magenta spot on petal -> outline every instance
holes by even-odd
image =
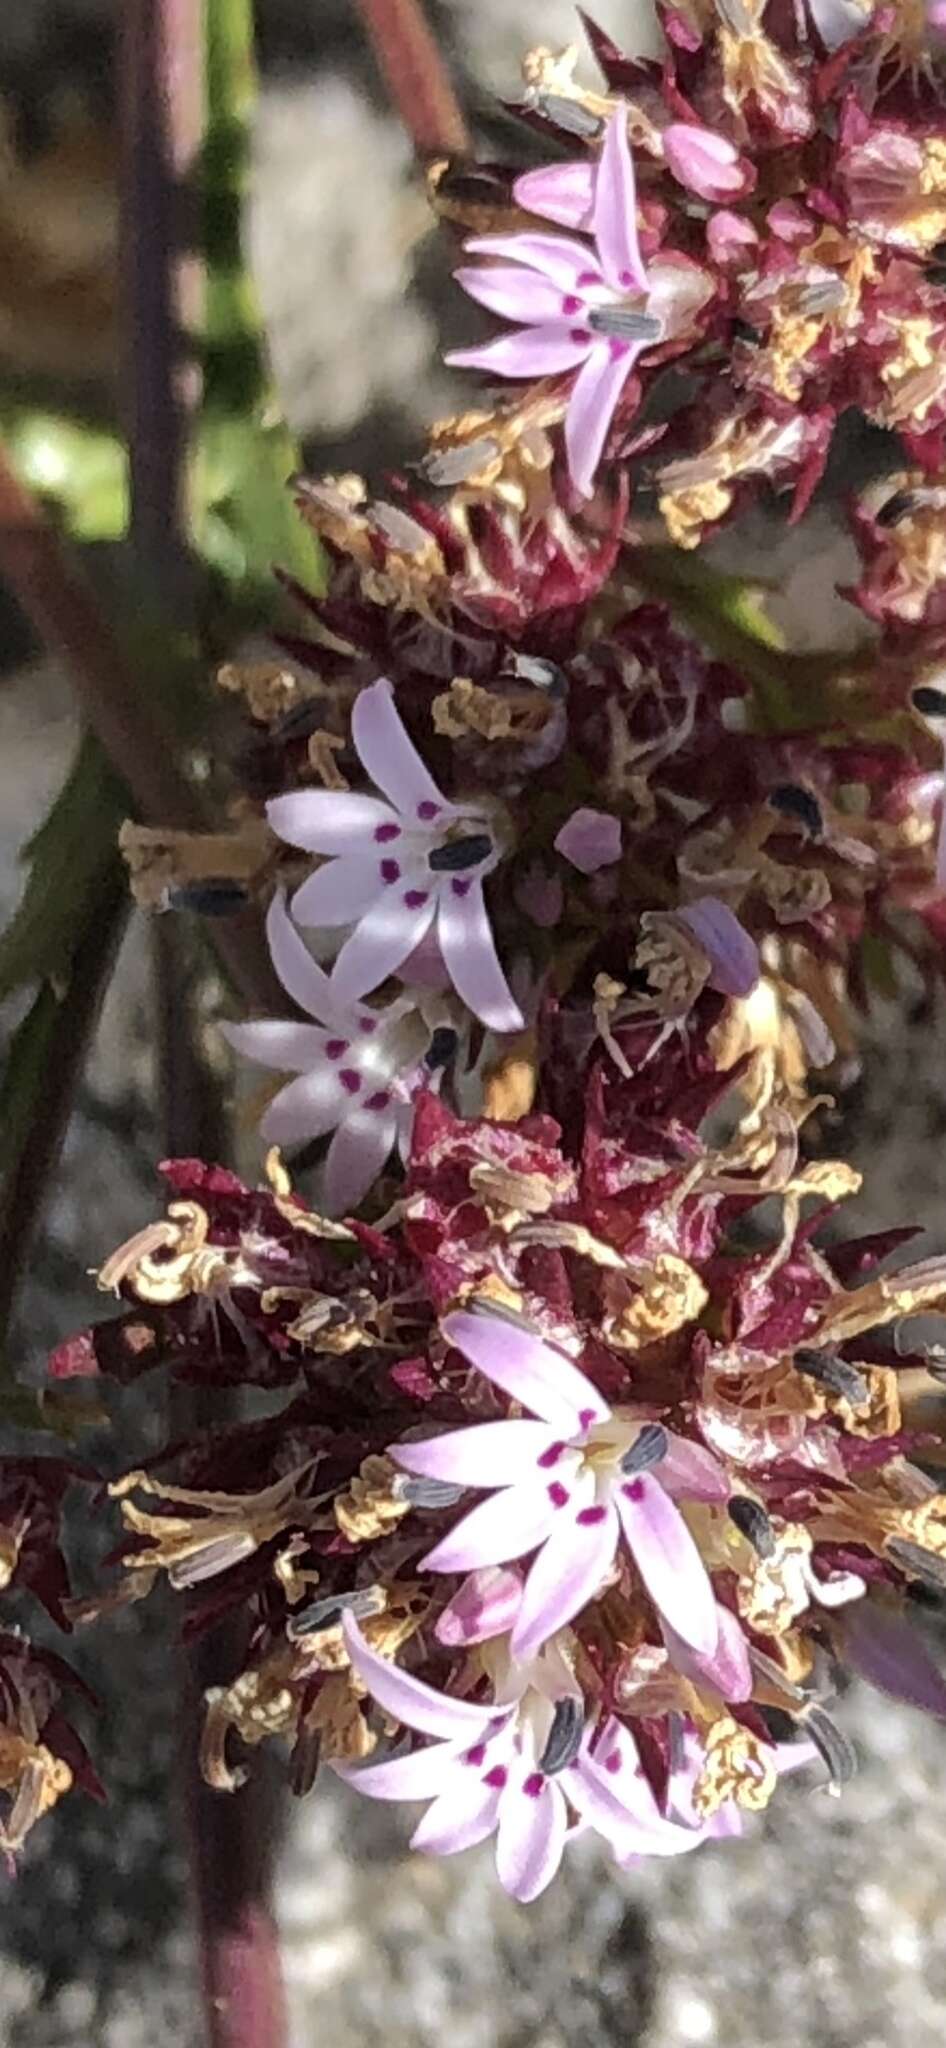
[[[326,1055],[330,1060],[334,1061],[342,1057],[349,1050],[349,1041],[341,1038],[333,1038],[326,1041]]]
[[[370,1111],[381,1112],[388,1108],[391,1100],[390,1092],[382,1090],[371,1095],[366,1101],[364,1107]]]
[[[638,1503],[645,1498],[645,1489],[641,1479],[636,1479],[624,1485],[622,1489],[625,1498],[633,1502]]]
[[[609,340],[609,353],[612,361],[622,360],[629,352],[629,346],[627,342],[612,336]]]
[[[569,329],[569,339],[577,343],[590,343],[592,338],[590,330],[581,326]]]
[[[592,1526],[598,1524],[604,1520],[606,1515],[606,1508],[602,1505],[594,1505],[579,1511],[576,1517],[577,1524],[584,1526]]]
[[[349,1068],[340,1070],[339,1079],[344,1089],[351,1095],[355,1095],[360,1091],[362,1084],[361,1076],[354,1070]]]
[[[406,907],[412,910],[419,909],[425,905],[428,899],[427,892],[413,889],[405,892],[404,901]]]
[[[609,1774],[614,1775],[618,1774],[623,1766],[619,1749],[615,1749],[610,1751],[603,1761],[604,1768]]]
[[[549,1499],[554,1507],[561,1508],[567,1504],[570,1497],[568,1489],[560,1482],[553,1482],[547,1489]]]
[[[587,269],[578,274],[576,281],[579,286],[585,287],[597,285],[603,281],[600,272],[591,269]]]
[[[369,1017],[363,1017],[359,1019],[359,1029],[362,1034],[366,1036],[372,1035],[375,1031],[377,1027],[376,1020]]]
[[[527,1796],[534,1799],[539,1797],[544,1789],[545,1779],[542,1773],[536,1772],[529,1775],[524,1781],[523,1790]]]
[[[634,286],[638,282],[630,271],[625,269],[619,273],[619,283],[626,289]]]
[[[547,1469],[555,1465],[558,1461],[566,1448],[564,1442],[558,1441],[550,1445],[540,1456],[537,1461],[540,1468]]]
[[[496,1765],[485,1775],[484,1783],[493,1789],[502,1790],[507,1783],[508,1773],[506,1768],[501,1765]]]
[[[586,1430],[590,1428],[595,1419],[595,1410],[585,1408],[579,1412],[579,1423],[582,1430]]]
[[[486,1753],[486,1743],[478,1743],[465,1753],[464,1761],[473,1766],[480,1766],[485,1759]]]
[[[570,316],[580,312],[582,308],[582,301],[580,297],[574,294],[568,294],[563,297],[561,310],[565,315]]]
[[[471,885],[470,879],[454,879],[451,884],[452,892],[457,898],[464,898],[468,895]]]
[[[401,827],[392,822],[383,824],[376,828],[374,835],[375,841],[380,844],[387,843],[401,836]]]
[[[394,884],[401,878],[401,870],[397,861],[391,858],[383,860],[380,864],[380,874],[386,884]]]
[[[426,822],[431,820],[438,815],[440,807],[434,802],[430,800],[424,800],[417,805],[417,815],[419,819]]]

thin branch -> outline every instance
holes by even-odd
[[[369,39],[392,100],[422,160],[441,155],[469,155],[471,146],[467,125],[442,54],[419,0],[355,0],[355,5]]]

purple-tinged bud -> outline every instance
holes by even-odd
[[[581,808],[573,813],[560,830],[554,841],[555,850],[582,874],[591,875],[621,859],[621,824],[614,815],[587,808]]]
[[[732,997],[745,997],[752,993],[759,981],[760,965],[757,945],[731,910],[719,897],[707,896],[698,899],[677,913],[679,919],[691,932],[705,952],[711,964],[708,982],[711,988]]]
[[[690,123],[671,123],[664,131],[662,137],[666,162],[675,178],[688,189],[710,201],[745,195],[754,181],[750,167],[742,164],[738,152],[730,141],[709,129]]]
[[[434,1631],[438,1641],[450,1648],[464,1647],[508,1632],[513,1626],[518,1614],[522,1595],[522,1582],[518,1572],[508,1567],[484,1567],[469,1574],[438,1618]]]
[[[946,1720],[946,1678],[932,1659],[915,1627],[897,1610],[872,1597],[845,1609],[832,1625],[834,1638],[842,1659],[856,1674],[890,1697]]]

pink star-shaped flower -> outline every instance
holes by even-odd
[[[570,1361],[531,1332],[495,1315],[460,1310],[444,1319],[443,1333],[486,1378],[540,1419],[512,1419],[472,1426],[423,1441],[391,1445],[388,1453],[406,1472],[490,1492],[490,1497],[472,1509],[423,1561],[428,1570],[454,1572],[508,1562],[534,1552],[512,1638],[513,1654],[526,1658],[595,1596],[611,1569],[623,1538],[654,1604],[683,1644],[703,1657],[712,1657],[719,1641],[719,1620],[713,1586],[694,1539],[676,1503],[678,1497],[724,1503],[731,1490],[724,1469],[708,1451],[630,1413],[609,1408],[591,1382]]]
[[[711,280],[683,255],[656,260],[647,273],[638,244],[634,180],[624,105],[619,105],[607,126],[599,162],[561,166],[529,174],[517,182],[516,197],[533,211],[593,233],[593,246],[566,237],[535,233],[470,240],[467,251],[499,259],[486,265],[459,269],[456,279],[468,293],[499,316],[521,323],[516,332],[484,345],[450,353],[448,363],[483,369],[508,378],[537,378],[578,369],[565,416],[565,441],[570,474],[578,492],[589,496],[611,421],[636,360],[643,352],[680,332],[712,294]]]
[[[357,696],[352,715],[352,737],[363,768],[383,797],[347,792],[304,790],[271,800],[266,812],[274,832],[291,845],[331,857],[296,891],[291,910],[301,924],[312,927],[354,926],[338,954],[330,979],[333,1001],[347,1006],[376,987],[405,962],[434,928],[446,971],[461,998],[481,1021],[500,1033],[520,1030],[524,1021],[500,966],[485,904],[483,882],[501,858],[486,811],[474,805],[456,805],[444,798],[410,739],[397,712],[391,683],[383,678]]]

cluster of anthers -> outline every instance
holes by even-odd
[[[112,1484],[125,1527],[118,1598],[140,1598],[163,1571],[188,1600],[191,1627],[248,1617],[246,1666],[208,1698],[204,1769],[223,1790],[241,1780],[241,1752],[272,1736],[289,1745],[293,1788],[308,1791],[322,1760],[369,1797],[425,1802],[414,1846],[448,1854],[495,1836],[500,1881],[520,1901],[541,1893],[575,1835],[599,1836],[621,1867],[736,1832],[796,1767],[843,1783],[855,1759],[828,1707],[842,1666],[916,1706],[946,1716],[946,1686],[909,1615],[915,1589],[946,1586],[946,1501],[926,1472],[927,1437],[901,1415],[902,1373],[928,1370],[909,1319],[946,1306],[946,1259],[880,1270],[910,1231],[845,1243],[826,1227],[859,1177],[804,1142],[811,1071],[840,1076],[856,1054],[856,1011],[909,960],[932,984],[941,972],[946,872],[937,854],[946,714],[946,350],[946,137],[937,10],[812,0],[807,15],[752,0],[681,0],[660,10],[661,60],[627,58],[592,28],[603,88],[578,84],[576,51],[528,58],[522,120],[575,155],[525,172],[437,165],[430,182],[437,212],[467,237],[459,284],[502,325],[456,360],[499,384],[478,409],[435,429],[416,490],[395,479],[380,499],[352,476],[299,484],[299,504],[332,566],[325,596],[289,587],[311,622],[274,663],[223,672],[249,717],[231,831],[216,839],[125,830],[136,895],[151,908],[227,909],[244,895],[267,901],[269,945],[288,1015],[223,1026],[232,1048],[277,1076],[263,1107],[264,1186],[195,1160],[169,1162],[170,1209],[101,1269],[122,1311],[57,1352],[52,1374],[134,1377],[160,1364],[193,1383],[267,1389],[267,1414],[220,1428]],[[763,483],[808,504],[842,411],[891,431],[906,467],[843,506],[863,567],[847,594],[864,625],[855,651],[803,658],[679,565]],[[74,1773],[47,1670],[31,1683],[4,1678],[0,1784],[13,1792],[12,1843]],[[1,1553],[72,1622],[91,1616],[51,1568],[60,1497],[77,1468],[6,1466]]]

